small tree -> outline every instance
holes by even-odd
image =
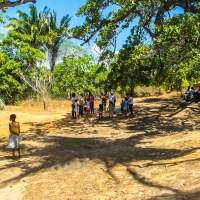
[[[49,93],[50,87],[51,89],[52,79],[52,75],[50,71],[47,67],[42,66],[42,67],[33,68],[27,75],[25,73],[19,72],[18,73],[22,80],[28,85],[37,93],[42,97],[44,109],[48,108],[47,107],[46,99]]]

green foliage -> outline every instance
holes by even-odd
[[[49,9],[46,7],[44,8],[42,12],[38,13],[37,9],[35,5],[30,5],[29,8],[29,14],[23,12],[19,10],[18,10],[16,14],[17,14],[18,18],[10,18],[10,23],[5,27],[12,31],[15,31],[22,34],[29,35],[31,38],[30,42],[30,46],[34,48],[41,48],[42,44],[43,43],[39,40],[39,36],[44,35],[45,35],[48,28],[47,17],[49,13]]]
[[[69,17],[69,15],[64,16],[61,20],[59,25],[58,26],[57,19],[57,15],[55,11],[49,13],[49,17],[47,18],[48,22],[48,28],[45,35],[40,36],[40,40],[42,41],[44,46],[43,48],[46,48],[48,52],[48,56],[50,65],[51,72],[53,72],[55,65],[56,62],[59,56],[58,54],[65,40],[68,36],[68,28],[71,17]]]
[[[35,67],[36,67],[37,63],[40,63],[46,59],[45,56],[40,50],[30,46],[31,40],[32,42],[32,38],[30,35],[24,34],[19,33],[14,31],[10,31],[8,34],[8,35],[3,41],[1,44],[2,48],[2,52],[3,50],[10,58],[15,59],[15,61],[19,62],[22,70],[29,70]]]
[[[47,107],[46,103],[46,99],[48,96],[49,95],[52,82],[52,74],[48,68],[44,66],[42,66],[40,67],[32,68],[29,72],[25,72],[23,73],[20,71],[18,71],[18,73],[22,80],[36,93],[41,97],[43,101],[44,109],[48,108]]]
[[[55,98],[67,98],[69,93],[75,92],[79,93],[91,91],[95,91],[97,86],[98,86],[103,83],[101,82],[106,80],[106,71],[99,70],[99,66],[95,64],[93,60],[90,56],[86,55],[83,57],[76,57],[72,55],[63,58],[63,62],[57,65],[54,71],[54,79],[52,89],[52,96]]]
[[[29,14],[23,12],[19,10],[17,13],[18,18],[11,18],[9,24],[5,27],[12,31],[15,31],[25,36],[29,35],[29,46],[36,49],[40,49],[41,51],[46,52],[50,64],[50,68],[52,72],[53,71],[58,57],[59,57],[58,53],[62,44],[64,40],[68,35],[68,29],[69,23],[71,19],[68,14],[61,19],[60,24],[58,24],[57,19],[57,15],[55,11],[50,12],[50,10],[48,7],[44,7],[43,11],[38,13],[37,9],[35,5],[30,5],[29,8]],[[25,49],[25,53],[29,49]]]
[[[3,110],[5,106],[4,100],[1,98],[0,99],[0,110]]]
[[[116,89],[120,87],[121,88],[128,90],[132,93],[134,92],[134,88],[138,85],[149,85],[150,69],[148,61],[148,59],[143,59],[143,57],[147,55],[149,48],[148,46],[144,46],[143,43],[144,38],[143,35],[143,30],[138,27],[134,27],[131,31],[133,35],[127,38],[126,42],[123,46],[123,47],[119,52],[118,54],[109,67],[110,68],[110,72],[108,75],[107,85],[107,90]]]
[[[17,104],[19,101],[22,90],[21,82],[20,79],[17,74],[16,70],[19,69],[19,63],[15,62],[14,60],[10,60],[8,56],[4,53],[0,53],[0,95],[5,101],[6,104]]]
[[[199,32],[199,15],[192,15],[185,13],[176,16],[168,20],[160,26],[155,29],[158,36],[153,44],[153,50],[156,52],[155,61],[157,68],[155,72],[155,81],[158,85],[162,84],[166,89],[181,89],[181,86],[185,87],[190,83],[198,81],[199,77],[199,48],[198,46],[200,33]]]

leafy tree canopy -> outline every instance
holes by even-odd
[[[170,15],[170,11],[178,7],[183,8],[184,12],[199,13],[200,0],[195,1],[191,0],[150,0],[152,1],[143,0],[87,0],[87,3],[80,8],[77,13],[77,16],[81,16],[85,17],[85,21],[83,25],[75,27],[73,31],[74,36],[81,39],[86,43],[90,41],[95,38],[95,42],[99,47],[103,48],[109,46],[115,46],[117,37],[120,32],[124,29],[131,27],[133,22],[138,22],[138,26],[140,26],[154,39],[157,35],[154,31],[154,26],[158,26],[162,24]]]

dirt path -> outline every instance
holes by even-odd
[[[196,200],[200,199],[200,179],[199,162],[200,154],[199,119],[200,113],[198,104],[185,105],[179,99],[149,98],[135,99],[134,111],[134,115],[130,117],[121,116],[120,111],[110,120],[106,113],[101,121],[96,114],[91,116],[89,120],[82,118],[73,121],[67,113],[70,109],[69,103],[63,102],[53,102],[48,111],[42,111],[37,105],[21,105],[17,107],[8,107],[0,114],[0,192],[2,200],[31,200],[102,199],[119,199],[150,200],[157,199],[184,200],[188,199]],[[11,113],[17,113],[17,118],[21,123],[22,130],[21,143],[23,158],[15,160],[11,160],[11,153],[6,149],[8,133],[8,118]]]

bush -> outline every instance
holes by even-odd
[[[3,100],[3,99],[0,98],[0,110],[3,110],[5,106],[5,104]]]

